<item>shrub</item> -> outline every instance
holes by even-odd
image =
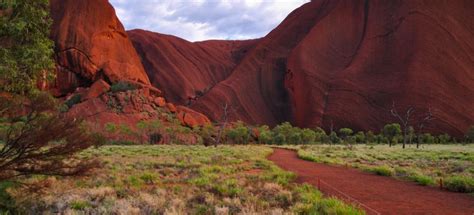
[[[219,194],[223,196],[231,197],[235,197],[236,196],[243,191],[242,190],[241,187],[240,189],[237,183],[237,180],[233,179],[229,179],[227,180],[226,180],[222,183],[215,185],[214,186],[213,190],[214,190]]]
[[[399,124],[397,123],[391,123],[393,124],[388,124],[384,126],[383,130],[383,134],[387,139],[389,142],[389,146],[391,146],[394,141],[395,141],[397,136],[401,134],[401,128]]]
[[[123,92],[131,90],[135,90],[137,88],[131,84],[127,82],[121,81],[118,82],[113,84],[112,84],[111,88],[110,88],[112,92],[116,93],[117,92]]]
[[[364,132],[360,131],[356,133],[355,136],[355,141],[358,143],[365,143],[366,141],[366,134],[365,136]]]
[[[340,139],[337,135],[336,132],[331,132],[329,136],[329,139],[331,143],[336,144],[340,143]]]
[[[80,94],[75,94],[77,95],[72,96],[70,99],[65,102],[65,105],[69,108],[73,107],[74,105],[79,103],[81,102],[81,98],[82,98]]]
[[[469,177],[463,176],[453,176],[446,179],[445,178],[444,184],[447,189],[453,191],[458,192],[462,192],[469,193],[474,192],[474,179]]]
[[[349,128],[342,128],[339,130],[339,134],[341,138],[345,141],[347,141],[347,139],[351,134],[352,136],[353,130]]]
[[[438,137],[439,143],[444,144],[445,144],[449,143],[451,139],[450,135],[445,133],[446,134],[439,135]]]
[[[245,125],[243,122],[240,121],[236,123],[234,127],[228,130],[227,129],[226,135],[227,139],[237,144],[246,144],[249,142],[250,136],[250,131]]]
[[[110,141],[109,144],[112,145],[135,145],[136,143],[132,141],[124,140],[112,140],[114,141]]]
[[[78,200],[76,201],[72,201],[70,204],[70,208],[76,210],[83,210],[87,208],[91,207],[90,203],[86,201],[82,200]]]
[[[417,175],[412,175],[408,177],[411,180],[417,183],[418,184],[426,186],[427,185],[431,185],[435,184],[434,180],[431,177],[427,176],[421,175],[415,174]]]
[[[316,132],[310,129],[303,129],[301,135],[303,145],[304,144],[313,144],[315,142],[316,138]]]
[[[272,144],[272,135],[273,135],[271,131],[267,129],[260,129],[260,131],[258,132],[260,132],[258,140],[260,144]]]
[[[10,181],[4,181],[0,182],[0,214],[8,214],[7,212],[11,210],[14,210],[14,208],[12,208],[15,204],[15,202],[13,198],[11,197],[7,191],[7,189],[14,186],[14,183]]]
[[[394,170],[391,168],[387,166],[379,166],[377,167],[373,167],[366,169],[367,171],[378,175],[385,176],[390,176],[394,175]]]

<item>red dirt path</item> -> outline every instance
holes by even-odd
[[[318,187],[318,178],[320,190],[327,195],[333,195],[346,200],[348,199],[357,200],[367,212],[367,214],[376,214],[376,212],[383,214],[438,214],[446,215],[465,214],[474,215],[474,197],[465,194],[446,191],[436,188],[417,185],[411,182],[397,180],[392,178],[365,173],[355,169],[336,166],[325,165],[299,159],[294,151],[282,149],[274,149],[274,153],[267,158],[272,161],[283,169],[296,173],[298,183],[308,183]],[[349,197],[337,192],[334,188],[349,196]]]

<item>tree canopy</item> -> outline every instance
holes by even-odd
[[[49,39],[50,27],[52,22],[49,16],[49,0],[17,0],[15,1],[4,1],[0,2],[0,82],[0,91],[23,95],[27,94],[36,89],[37,81],[41,78],[46,78],[51,79],[53,75],[51,71],[54,65],[53,56],[53,42]]]

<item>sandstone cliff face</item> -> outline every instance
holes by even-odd
[[[328,15],[317,23],[292,52],[289,58],[285,85],[291,94],[292,106],[296,124],[302,126],[317,126],[322,125],[328,128],[332,124],[337,127],[350,127],[356,129],[379,130],[385,123],[397,120],[390,115],[389,110],[394,102],[399,112],[406,111],[410,106],[415,108],[414,118],[420,117],[431,108],[436,119],[429,124],[428,130],[436,132],[446,132],[460,136],[474,121],[474,56],[474,3],[470,1],[378,1],[367,0],[363,1],[341,1],[328,11]]]
[[[182,104],[188,104],[202,96],[219,82],[227,78],[246,53],[251,50],[258,40],[238,41],[221,41],[217,40],[198,42],[193,43],[173,36],[156,33],[142,30],[131,30],[128,34],[140,56],[143,64],[152,84],[158,88],[166,89],[163,93],[169,101]]]
[[[51,37],[55,42],[56,60],[58,67],[58,78],[56,82],[56,86],[62,93],[69,92],[79,86],[90,86],[96,79],[103,79],[109,82],[116,82],[120,80],[127,80],[140,83],[145,85],[149,85],[149,80],[144,70],[139,58],[126,33],[122,25],[116,16],[113,7],[105,0],[51,0],[50,5],[53,22]]]
[[[235,108],[233,118],[259,124],[273,124],[288,120],[301,127],[322,126],[326,128],[350,127],[359,130],[379,130],[385,123],[397,121],[388,113],[394,102],[401,113],[409,107],[416,107],[416,115],[421,115],[431,109],[436,118],[429,126],[428,131],[447,132],[460,136],[474,121],[474,45],[474,2],[466,0],[450,1],[380,1],[376,0],[324,1],[320,0],[309,3],[291,13],[284,22],[259,42],[253,50],[249,52],[228,78],[217,85],[191,106],[217,120],[222,110],[221,105],[226,102]]]
[[[430,123],[427,132],[447,132],[459,137],[474,121],[474,25],[474,1],[466,0],[444,1],[403,0],[393,1],[371,0],[313,0],[294,11],[275,29],[262,39],[247,41],[208,41],[193,43],[172,36],[138,30],[125,33],[112,8],[105,0],[94,1],[52,0],[51,6],[55,22],[52,35],[56,42],[59,70],[59,85],[68,88],[91,83],[101,78],[110,82],[121,80],[132,80],[146,84],[151,83],[162,90],[166,100],[181,105],[186,105],[217,120],[222,116],[224,103],[230,106],[230,118],[256,124],[276,124],[287,120],[301,127],[316,127],[333,128],[350,127],[356,130],[379,130],[384,124],[397,121],[388,112],[394,103],[401,113],[409,107],[416,107],[415,118],[431,109],[436,119]],[[133,48],[127,36],[133,41]]]

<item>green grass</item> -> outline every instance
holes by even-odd
[[[54,186],[45,186],[41,195],[33,195],[20,187],[11,192],[13,198],[21,201],[16,205],[19,211],[27,211],[31,208],[36,208],[35,213],[67,213],[67,208],[82,213],[129,214],[137,213],[154,214],[170,213],[175,214],[250,214],[298,213],[303,214],[364,214],[361,210],[338,200],[324,197],[320,192],[310,185],[299,185],[294,182],[296,175],[282,170],[266,159],[272,150],[264,146],[222,146],[214,147],[171,145],[152,146],[145,145],[141,146],[106,146],[85,151],[80,155],[86,157],[99,157],[102,161],[104,166],[85,176],[69,178],[48,178]],[[40,183],[40,181],[25,178],[25,183]],[[60,207],[67,204],[68,208]]]
[[[421,185],[434,186],[439,186],[439,180],[444,181],[445,188],[451,191],[473,193],[474,189],[474,144],[468,145],[422,145],[422,148],[416,149],[413,145],[403,150],[399,145],[391,147],[387,145],[356,145],[351,149],[347,147],[339,145],[321,145],[299,146],[283,146],[287,148],[297,149],[299,157],[303,159],[315,162],[355,167],[379,175],[394,177],[400,179],[413,181]]]
[[[370,167],[365,169],[367,171],[373,173],[377,175],[386,176],[390,176],[394,175],[394,170],[391,168],[387,166],[378,166],[374,167]]]

